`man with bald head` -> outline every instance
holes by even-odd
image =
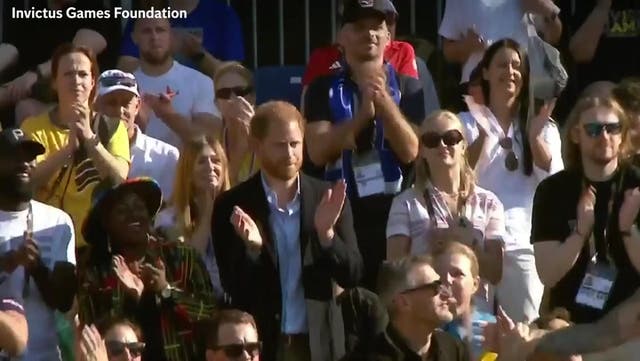
[[[168,19],[138,19],[135,24],[132,36],[133,40],[140,50],[140,57],[139,68],[133,73],[143,93],[143,102],[153,111],[150,115],[145,131],[148,135],[177,147],[184,141],[188,140],[198,132],[205,131],[210,134],[216,131],[220,125],[219,113],[214,104],[214,88],[212,80],[201,73],[179,63],[173,58],[171,45],[172,39],[171,27]]]

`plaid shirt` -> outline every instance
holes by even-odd
[[[216,303],[208,273],[200,257],[194,249],[184,243],[151,241],[144,261],[155,265],[157,260],[161,260],[165,266],[167,280],[174,290],[170,299],[166,300],[151,292],[144,291],[138,302],[128,296],[111,267],[111,258],[108,254],[109,262],[101,265],[91,264],[83,275],[79,296],[80,317],[83,324],[95,324],[114,317],[124,317],[140,322],[147,344],[154,341],[149,339],[149,334],[161,335],[164,358],[169,361],[186,361],[203,358],[203,351],[197,349],[197,343],[193,335],[194,322],[212,316],[216,307]],[[154,352],[148,348],[145,352]],[[147,355],[155,358],[159,355]],[[160,320],[156,319],[159,314]]]

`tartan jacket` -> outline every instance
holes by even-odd
[[[143,356],[144,360],[186,361],[204,358],[204,350],[201,350],[194,334],[195,321],[211,317],[216,307],[216,302],[208,273],[202,259],[194,249],[186,244],[178,242],[150,241],[144,261],[156,265],[156,260],[160,260],[165,264],[167,282],[174,288],[170,299],[164,299],[150,290],[145,290],[138,302],[128,295],[112,269],[110,254],[105,254],[105,262],[98,264],[90,264],[82,275],[78,297],[80,318],[82,324],[99,324],[111,318],[126,318],[136,322],[141,326],[147,347]]]

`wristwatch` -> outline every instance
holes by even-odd
[[[172,285],[167,284],[167,286],[161,291],[161,295],[162,299],[170,299],[172,295],[173,287],[170,286]]]

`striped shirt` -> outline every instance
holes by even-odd
[[[199,350],[193,334],[194,322],[212,316],[216,307],[216,303],[208,273],[202,260],[194,249],[183,243],[150,241],[144,261],[155,266],[159,260],[165,264],[167,282],[174,288],[169,299],[164,299],[158,294],[145,290],[138,302],[127,295],[126,291],[111,268],[110,254],[103,256],[110,261],[99,265],[93,264],[88,268],[83,276],[79,293],[80,319],[83,324],[96,324],[110,318],[126,318],[137,321],[141,326],[147,346],[145,350],[145,359],[176,361],[185,361],[199,359],[204,359],[204,350]]]

